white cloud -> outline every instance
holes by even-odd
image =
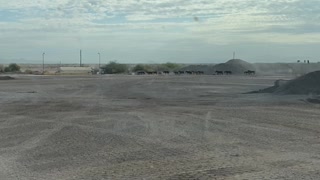
[[[130,48],[125,50],[129,52],[138,42],[142,54],[143,48],[156,50],[151,47],[159,48],[168,44],[172,46],[176,45],[176,50],[191,49],[192,43],[201,43],[205,46],[218,45],[231,45],[242,43],[250,44],[251,43],[316,44],[320,38],[318,30],[320,17],[320,2],[312,0],[307,2],[302,0],[191,0],[68,0],[42,0],[32,1],[18,0],[12,1],[0,0],[0,39],[2,46],[0,53],[5,55],[7,50],[16,46],[29,48],[31,52],[31,43],[33,48],[72,48],[76,46],[86,46],[86,48],[98,49],[104,46],[112,50],[112,46],[103,42],[110,42],[116,47]],[[195,16],[200,21],[193,21]],[[44,37],[41,41],[36,37]],[[95,43],[92,39],[100,43]]]

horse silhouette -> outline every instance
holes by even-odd
[[[224,74],[229,75],[233,74],[232,73],[232,71],[224,71]]]
[[[243,73],[246,75],[255,75],[256,72],[251,70],[248,70]]]
[[[215,71],[217,75],[223,75],[224,74],[223,71]]]

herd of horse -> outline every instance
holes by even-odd
[[[148,72],[142,71],[140,71],[135,74],[140,75],[157,75],[159,74],[168,75],[172,72],[169,71],[146,71]],[[204,71],[173,71],[174,74],[177,75],[183,75],[185,74],[190,75],[203,75],[205,74]],[[231,71],[214,71],[216,72],[212,75],[231,75],[234,73]],[[243,73],[246,75],[255,75],[256,73],[257,72],[250,70],[248,70]]]

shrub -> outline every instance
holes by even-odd
[[[120,64],[114,61],[111,61],[110,63],[106,65],[101,68],[104,72],[104,73],[109,74],[118,74],[125,73],[129,70],[128,69],[127,65],[123,64]]]
[[[28,69],[23,72],[26,74],[33,74],[33,71],[32,71]]]
[[[4,70],[4,72],[11,72],[9,67],[5,67]]]
[[[10,67],[11,72],[15,72],[20,71],[20,66],[14,63],[10,63],[12,64],[9,64],[9,69]]]
[[[168,69],[171,70],[179,69],[180,67],[180,65],[178,64],[168,62],[164,64],[163,63],[163,67]]]
[[[135,66],[132,71],[134,72],[143,71],[155,71],[156,68],[149,65],[145,65],[139,64]]]
[[[20,66],[15,63],[11,63],[10,65],[9,63],[9,66],[4,68],[4,71],[7,72],[19,72],[20,70]]]
[[[168,71],[177,70],[181,68],[181,65],[173,63],[168,62],[168,63],[156,65],[149,65],[137,64],[132,70],[133,72],[144,71]]]
[[[4,71],[4,66],[2,65],[0,65],[0,73],[3,73]]]
[[[134,72],[141,71],[145,71],[145,69],[144,65],[140,64],[139,64],[135,66],[132,71]]]
[[[157,70],[162,71],[170,71],[177,70],[181,68],[181,65],[173,63],[167,62],[169,63],[161,64],[157,65]]]

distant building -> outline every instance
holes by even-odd
[[[59,67],[57,73],[58,74],[65,74],[80,75],[92,74],[93,69],[90,67]]]

